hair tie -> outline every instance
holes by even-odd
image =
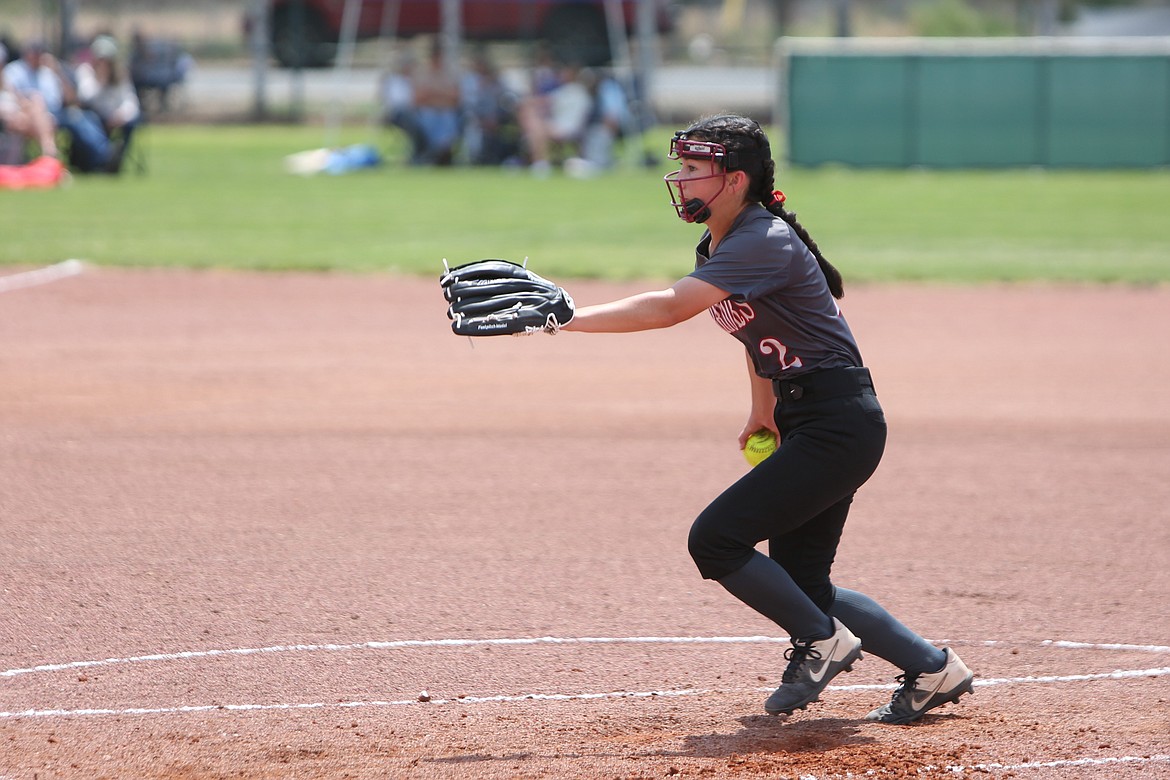
[[[771,199],[768,204],[770,206],[779,204],[783,204],[786,200],[785,194],[779,190],[773,190]]]

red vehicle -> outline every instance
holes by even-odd
[[[547,40],[556,53],[588,65],[604,65],[610,58],[604,0],[462,0],[461,30],[464,37],[473,40]],[[339,41],[346,0],[273,0],[270,7],[270,25],[273,53],[281,65],[324,66],[332,61]],[[399,38],[440,32],[442,0],[361,0],[357,39],[378,38],[384,29],[391,30]],[[673,8],[668,0],[649,0],[654,3],[658,32],[670,32],[674,23]],[[639,0],[619,0],[628,30],[633,30]],[[383,17],[392,13],[398,8],[397,19]]]

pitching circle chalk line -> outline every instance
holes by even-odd
[[[86,267],[82,261],[75,259],[69,259],[52,265],[33,270],[0,276],[0,293],[8,292],[52,282],[82,273]]]
[[[789,637],[755,636],[722,636],[700,637],[696,636],[564,637],[528,637],[468,639],[427,639],[380,641],[340,644],[307,644],[277,645],[253,648],[237,648],[185,651],[48,664],[0,671],[0,678],[31,674],[124,664],[177,661],[224,656],[240,656],[281,653],[316,652],[340,652],[362,650],[385,650],[433,647],[437,648],[487,646],[644,644],[723,644],[788,643]],[[1034,646],[1061,649],[1141,652],[1155,654],[1170,654],[1170,645],[1077,642],[1064,640],[1047,640],[1037,641],[940,639],[927,641],[940,645],[998,647]]]
[[[21,675],[122,664],[175,661],[216,657],[298,652],[337,652],[377,649],[474,647],[479,646],[592,645],[615,644],[720,644],[787,643],[787,637],[751,636],[733,637],[555,637],[407,640],[338,644],[280,645],[256,648],[217,649],[48,664],[0,671],[0,677],[12,678]],[[447,699],[420,696],[404,700],[254,704],[187,705],[176,707],[54,710],[50,709],[0,712],[0,719],[168,715],[216,711],[233,712],[284,711],[455,705],[486,703],[561,701],[681,697],[734,692],[709,689],[683,689],[679,690],[601,692],[595,693],[504,695]],[[993,763],[948,766],[944,769],[951,774],[1006,772],[1034,769],[1170,763],[1170,753],[1136,756],[1090,757],[1011,764]],[[1095,643],[1055,640],[1021,642],[1006,640],[931,640],[939,644],[993,647],[1037,646],[1046,648],[1170,654],[1170,645]],[[1170,667],[1058,676],[1003,678],[982,678],[974,682],[978,688],[1014,684],[1044,684],[1163,676],[1170,675]],[[834,691],[888,689],[895,686],[882,684],[830,685]],[[801,780],[828,780],[809,774]]]

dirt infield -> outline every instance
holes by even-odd
[[[734,444],[748,404],[742,354],[705,316],[664,333],[477,341],[450,336],[435,282],[407,278],[89,269],[77,276],[0,295],[0,778],[420,778],[905,777],[1170,778],[1170,289],[854,287],[844,301],[892,425],[885,462],[857,499],[835,571],[837,582],[869,592],[930,639],[949,642],[978,673],[976,693],[911,727],[880,727],[861,718],[889,696],[895,670],[873,657],[836,681],[819,704],[788,719],[762,716],[762,702],[783,671],[781,632],[697,575],[684,546],[691,518],[745,467]],[[595,302],[642,285],[573,284],[578,302]]]

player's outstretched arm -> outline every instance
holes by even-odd
[[[689,319],[726,298],[726,292],[705,282],[686,276],[670,288],[638,294],[604,304],[578,307],[573,319],[564,327],[565,331],[605,333],[632,332],[669,327]]]

